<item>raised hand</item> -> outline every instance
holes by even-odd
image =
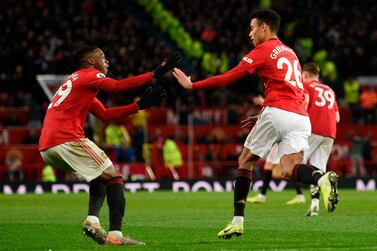
[[[252,115],[254,116],[250,116],[245,119],[241,121],[241,128],[252,128],[255,124],[259,116],[260,115]]]
[[[154,70],[153,75],[154,78],[160,78],[179,64],[181,57],[179,53],[174,53],[176,54],[171,55],[166,59]]]
[[[150,87],[148,87],[141,97],[139,101],[136,102],[140,110],[142,110],[151,107],[155,105],[161,104],[164,100],[166,96],[166,91],[161,87],[154,88]]]
[[[174,68],[172,74],[173,72],[173,75],[181,85],[183,87],[186,89],[192,89],[192,84],[190,76],[187,76],[184,72],[177,68]]]

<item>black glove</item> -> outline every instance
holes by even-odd
[[[171,55],[166,59],[154,70],[153,77],[156,78],[160,78],[169,71],[175,67],[179,64],[181,58],[179,53],[174,53],[176,54]]]
[[[163,102],[166,96],[166,92],[162,87],[158,87],[153,89],[152,87],[148,87],[141,97],[139,101],[136,102],[136,103],[141,111],[142,110],[150,107],[154,105],[157,105]]]

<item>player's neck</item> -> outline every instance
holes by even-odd
[[[267,41],[273,39],[278,39],[277,35],[273,33],[268,33],[267,35],[266,33],[266,37],[265,41]]]
[[[311,82],[316,81],[317,82],[320,80],[318,78],[314,77],[313,78],[309,78],[308,77],[307,82]]]

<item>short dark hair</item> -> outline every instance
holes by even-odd
[[[74,53],[72,61],[73,67],[76,69],[80,68],[80,67],[82,63],[83,58],[88,54],[99,48],[98,46],[94,45],[86,45],[82,47]]]
[[[255,11],[251,14],[251,19],[256,19],[261,23],[266,23],[274,33],[277,33],[279,29],[281,18],[279,14],[273,10],[271,9],[263,9]]]
[[[302,71],[304,71],[308,72],[313,75],[319,75],[320,71],[320,70],[319,66],[315,63],[314,62],[310,62],[305,64],[304,63]]]

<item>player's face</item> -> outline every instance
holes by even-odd
[[[249,35],[250,39],[254,46],[256,46],[260,44],[265,41],[265,35],[266,25],[265,23],[261,23],[255,18],[254,17],[251,21],[250,26],[250,31]]]
[[[106,58],[105,55],[102,50],[98,48],[99,49],[96,49],[93,56],[94,62],[94,64],[93,64],[95,68],[104,74],[105,74],[108,72],[109,62]]]

